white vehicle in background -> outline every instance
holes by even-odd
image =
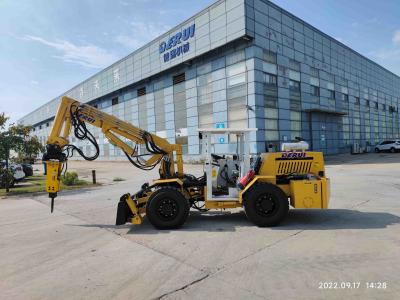
[[[25,173],[24,173],[22,165],[18,164],[10,163],[9,165],[9,169],[12,171],[14,180],[13,179],[12,185],[15,183],[22,181],[25,177]],[[1,167],[4,168],[5,168],[6,164],[5,161],[0,161]]]
[[[400,151],[400,140],[385,140],[387,141],[383,141],[375,146],[375,152],[380,153],[378,152],[385,151],[389,151],[392,153],[396,153],[394,152]]]
[[[12,169],[14,174],[14,178],[17,183],[25,178],[25,173],[24,173],[22,165],[18,164],[11,164],[10,167],[10,169]]]

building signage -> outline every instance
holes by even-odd
[[[161,42],[159,48],[159,54],[163,54],[163,58],[164,62],[167,62],[181,55],[182,55],[190,50],[190,45],[188,40],[194,36],[195,30],[195,24],[193,24],[188,27],[177,33],[166,41]]]

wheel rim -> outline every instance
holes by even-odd
[[[255,205],[255,209],[256,211],[260,216],[267,217],[271,216],[275,214],[279,207],[279,202],[275,195],[269,194],[263,194],[258,197],[254,203]]]
[[[178,204],[176,200],[171,198],[164,198],[159,201],[157,206],[156,208],[157,214],[161,219],[165,221],[169,221],[175,219],[177,216],[179,212],[179,208]]]

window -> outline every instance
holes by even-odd
[[[212,71],[212,67],[211,63],[208,63],[201,65],[197,67],[197,74],[200,75],[206,74],[211,72]]]
[[[147,130],[147,105],[146,96],[144,95],[140,96],[139,96],[137,100],[138,102],[138,119],[139,127],[144,130]]]
[[[188,151],[188,142],[187,119],[186,94],[185,73],[180,73],[180,74],[173,76],[173,94],[174,112],[175,134],[175,139],[176,143],[182,145],[182,153],[187,155]]]
[[[320,90],[318,86],[315,86],[311,85],[311,94],[314,96],[319,97],[320,95]]]
[[[276,53],[275,53],[271,51],[266,51],[268,50],[264,51],[263,55],[263,59],[266,61],[270,63],[275,64],[277,63],[277,57]]]
[[[49,127],[49,122],[47,122],[46,125],[46,127]]]
[[[335,100],[336,99],[335,95],[335,91],[333,90],[329,90],[329,98]]]
[[[275,75],[270,74],[266,73],[264,73],[264,78],[265,82],[267,85],[276,86],[277,84],[277,76]]]
[[[244,62],[242,62],[230,66],[226,68],[227,76],[229,77],[240,74],[240,73],[244,73],[246,70],[246,66]]]
[[[365,106],[370,107],[370,100],[366,100],[365,105]]]
[[[355,105],[360,106],[360,98],[359,97],[355,97]]]
[[[244,48],[243,50],[235,51],[235,52],[231,54],[226,56],[226,65],[229,65],[234,64],[245,59],[245,53]]]
[[[42,125],[39,125],[39,129],[42,129]]]
[[[291,110],[290,113],[290,122],[291,134],[291,138],[293,141],[296,137],[300,137],[301,135],[301,115],[300,111],[295,111]]]
[[[300,71],[300,63],[294,60],[290,59],[289,62],[289,68],[295,71],[301,72]]]
[[[123,100],[126,101],[130,100],[134,98],[134,92],[132,91],[131,91],[127,92],[127,93],[123,95]]]
[[[291,80],[300,82],[301,78],[300,72],[299,71],[295,71],[291,69],[289,69],[289,79]]]
[[[310,75],[313,77],[317,77],[318,79],[319,75],[319,70],[315,68],[311,67],[310,68]]]
[[[118,102],[118,97],[114,97],[113,99],[112,97],[112,106],[116,105],[120,102]]]
[[[155,117],[156,125],[155,123],[156,131],[157,135],[162,135],[165,130],[165,112],[164,95],[164,91],[165,90],[161,89],[154,92],[154,103]]]
[[[101,102],[101,108],[105,108],[110,106],[111,105],[111,101],[109,100],[105,100]]]
[[[289,87],[291,91],[300,91],[300,82],[292,80],[290,80],[289,83]]]
[[[228,86],[232,86],[240,84],[245,83],[246,79],[246,75],[247,74],[243,73],[228,78],[227,81]]]
[[[227,75],[227,81],[228,87],[231,86],[243,84],[246,82],[246,67],[244,62],[243,62],[232,65],[226,69]]]
[[[319,78],[310,76],[310,85],[318,86],[320,85]]]
[[[185,81],[185,73],[183,73],[173,76],[173,85],[175,85],[181,83]]]
[[[246,107],[247,101],[247,94],[246,71],[246,67],[245,62],[241,62],[230,66],[226,68],[227,80],[227,89],[226,96],[227,94],[228,127],[247,127],[247,111]],[[230,137],[230,142],[234,142],[236,137]]]
[[[386,109],[386,105],[384,104],[382,104],[382,111],[385,111]]]
[[[378,102],[374,102],[374,108],[377,109],[378,109]]]
[[[146,87],[141,87],[143,88],[139,88],[137,91],[137,97],[138,97],[142,96],[146,94]]]
[[[264,103],[265,131],[265,140],[268,142],[275,141],[279,141],[278,120],[278,92],[276,76],[268,73],[264,73]]]
[[[348,95],[346,94],[341,94],[341,100],[344,102],[348,102]]]
[[[98,105],[96,104],[92,104],[93,107],[97,109],[98,107]]]

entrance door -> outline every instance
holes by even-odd
[[[321,151],[327,154],[332,154],[339,153],[339,147],[340,143],[339,138],[339,133],[341,120],[341,116],[336,115],[328,113],[318,112],[310,112],[310,117],[309,119],[311,123],[310,130],[310,136],[312,136],[312,141],[311,146],[313,151]]]

